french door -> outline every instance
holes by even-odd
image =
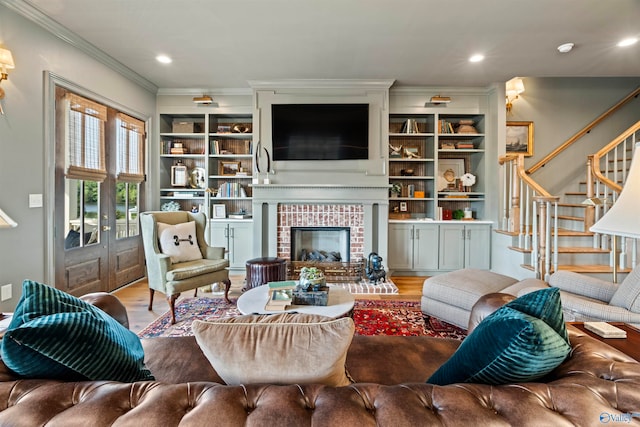
[[[110,291],[144,276],[144,256],[137,213],[143,209],[145,124],[139,120],[61,87],[56,87],[55,141],[54,228],[54,260],[55,287],[73,295],[82,295],[90,292]]]

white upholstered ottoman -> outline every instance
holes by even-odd
[[[532,286],[532,282],[538,279],[528,279],[520,281],[511,277],[485,270],[469,269],[463,269],[427,278],[424,282],[421,303],[421,309],[425,314],[436,317],[447,322],[467,329],[472,307],[483,295],[497,292],[506,293],[517,296],[520,289]]]

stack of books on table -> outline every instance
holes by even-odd
[[[293,296],[293,292],[297,284],[296,281],[290,280],[292,281],[285,281],[269,282],[268,284],[269,288],[268,295],[268,299],[264,310],[273,311],[284,311],[288,306],[292,304]]]

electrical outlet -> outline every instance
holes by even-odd
[[[12,298],[12,284],[6,284],[8,285],[3,285],[0,289],[0,301],[4,301],[8,300]]]

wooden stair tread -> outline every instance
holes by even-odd
[[[607,265],[558,265],[558,271],[562,270],[565,271],[571,271],[579,273],[593,274],[602,273],[611,273],[613,272],[611,267]],[[534,272],[533,266],[526,264],[521,264],[521,267]],[[632,270],[629,268],[624,269],[619,269],[617,273],[628,273]]]
[[[557,217],[558,219],[576,221],[584,221],[584,217],[580,217],[567,215],[558,215]]]
[[[611,252],[607,249],[596,248],[590,247],[559,247],[558,250],[559,253],[584,253],[595,254],[606,253],[604,254]]]
[[[586,192],[565,192],[565,195],[572,196],[582,196],[586,197]]]
[[[610,251],[606,249],[595,248],[591,247],[558,247],[557,253],[563,253],[582,254],[580,253],[589,254],[606,254]],[[516,246],[508,246],[508,249],[511,250],[522,253],[531,253],[532,249],[521,248]]]
[[[585,208],[588,206],[583,204],[569,203],[558,203],[558,206],[561,207],[580,208]]]

